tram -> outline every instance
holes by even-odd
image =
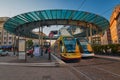
[[[84,38],[77,38],[77,41],[79,45],[80,50],[82,54],[83,59],[85,57],[94,57],[94,52],[90,44],[91,43],[87,43],[89,42]]]
[[[65,61],[76,60],[80,60],[81,58],[81,56],[78,43],[77,44],[77,39],[71,36],[60,36],[52,46],[52,53],[55,53],[58,57],[59,55],[61,59]]]

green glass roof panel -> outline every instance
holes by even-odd
[[[96,19],[96,15],[91,14],[91,17],[89,14],[90,18],[89,16],[86,20],[88,22],[92,22],[92,19],[93,21],[95,17]]]
[[[82,11],[77,18],[76,19],[76,20],[80,20],[81,18],[82,16],[83,18],[84,13]]]
[[[48,19],[52,19],[51,11],[50,10],[46,10],[46,13],[48,17]]]
[[[37,12],[33,12],[32,15],[35,19],[36,21],[40,19],[36,13]]]
[[[89,18],[86,18],[90,15],[86,12],[85,14],[81,19],[81,20],[85,21]]]
[[[57,19],[61,18],[61,10],[57,10]]]
[[[28,21],[26,17],[28,15],[23,14],[18,16],[23,22],[22,24],[29,22]]]
[[[100,28],[104,29],[105,28],[108,26],[109,26],[109,21],[105,19],[105,18],[95,14],[83,11],[71,10],[53,9],[55,10],[47,10],[35,11],[22,14],[15,16],[7,20],[4,25],[5,29],[9,30],[8,31],[10,30],[10,32],[13,31],[15,31],[16,28],[21,26],[27,23],[36,22],[36,21],[51,20],[59,20],[57,19],[64,20],[70,20],[81,21],[81,22],[83,21],[87,23],[91,23],[94,24]],[[14,32],[13,32],[11,33],[16,33]],[[26,33],[25,33],[23,34],[28,34]]]
[[[45,11],[42,11],[41,13],[44,17],[45,19],[49,19]]]
[[[53,10],[52,13],[52,17],[53,15],[52,19],[57,19],[56,13],[57,14],[56,10]]]
[[[24,20],[20,18],[19,15],[13,18],[15,19],[15,20],[20,23],[19,25],[26,23],[24,22],[26,21],[22,21]]]
[[[41,20],[44,20],[45,19],[42,13],[41,12],[43,11],[39,12],[39,16]]]
[[[70,19],[70,17],[73,12],[74,11],[67,11],[66,14],[65,19]]]
[[[61,14],[62,14],[61,17],[61,19],[64,19],[66,12],[66,10],[63,10]]]
[[[83,12],[80,12],[74,11],[73,15],[71,16],[73,20],[78,20],[76,18],[80,17],[78,16]]]
[[[31,22],[36,20],[38,19],[34,19],[35,17],[31,14],[33,13],[29,14],[26,14],[25,19],[26,17],[28,21]]]

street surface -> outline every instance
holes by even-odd
[[[63,66],[45,66],[47,67],[31,66],[24,66],[8,65],[4,65],[0,64],[0,80],[120,80],[120,61],[106,59],[98,58],[92,58],[90,59],[83,59],[79,62],[73,63],[65,63],[65,65]],[[7,56],[3,57],[0,57],[0,62],[4,62],[3,61],[11,63],[11,62],[8,61],[13,58],[14,59],[16,58],[12,56]]]

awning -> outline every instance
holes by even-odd
[[[1,48],[12,48],[12,45],[7,45],[9,46],[1,46]]]

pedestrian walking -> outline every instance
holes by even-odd
[[[48,52],[48,48],[45,48],[45,54],[49,53]]]
[[[51,50],[49,46],[48,51],[48,60],[51,60]]]
[[[41,47],[41,56],[43,56],[43,47]]]

